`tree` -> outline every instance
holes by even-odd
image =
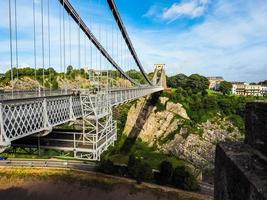
[[[165,185],[170,183],[172,178],[173,170],[172,164],[168,161],[162,161],[160,165],[160,171],[158,175],[158,177],[156,177],[156,180],[158,184]]]
[[[230,94],[232,89],[232,84],[230,82],[224,81],[222,83],[221,81],[220,87],[219,85],[218,91],[222,92],[224,94]]]
[[[263,80],[265,81],[262,81],[257,84],[262,85],[263,85],[267,86],[267,80]]]
[[[185,88],[188,78],[186,75],[182,74],[177,74],[177,75],[169,77],[167,77],[167,83],[168,87],[177,88]]]
[[[129,175],[134,178],[137,178],[138,176],[138,168],[140,164],[140,160],[138,159],[136,159],[135,155],[131,154],[129,157],[128,164],[127,163]]]
[[[193,175],[188,171],[186,169],[184,165],[183,166],[179,166],[175,168],[172,179],[172,184],[176,187],[182,189],[194,191],[199,189],[199,186],[197,181]]]
[[[67,68],[67,75],[70,75],[73,70],[73,68],[70,64]]]
[[[133,69],[130,70],[126,72],[131,78],[136,80],[140,82],[141,84],[145,84],[146,82],[146,81],[141,73],[142,72],[137,71]]]
[[[99,170],[104,173],[111,174],[117,173],[116,172],[116,167],[112,161],[110,160],[102,160],[100,163]]]
[[[203,76],[196,74],[192,74],[187,81],[185,89],[190,90],[194,93],[199,93],[199,92],[203,93],[207,90],[209,86],[209,82],[207,78]]]
[[[172,180],[172,184],[176,187],[182,189],[184,189],[185,180],[186,176],[185,166],[179,166],[175,168],[173,174]]]
[[[148,181],[152,179],[153,175],[151,166],[147,163],[143,163],[139,162],[141,163],[135,167],[137,167],[137,175],[136,179],[138,183],[141,183],[143,181]]]

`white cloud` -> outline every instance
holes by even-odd
[[[185,16],[185,17],[194,18],[198,17],[203,15],[206,10],[209,0],[184,0],[180,3],[174,3],[171,7],[167,8],[163,11],[162,18],[164,20],[173,21],[180,17]]]
[[[267,52],[267,25],[265,20],[267,17],[267,2],[260,0],[249,0],[245,1],[241,0],[219,0],[213,6],[214,10],[210,13],[206,15],[204,22],[196,25],[189,29],[182,31],[174,28],[166,29],[160,33],[156,33],[136,30],[133,44],[137,46],[141,60],[145,61],[146,66],[150,66],[151,71],[153,64],[159,62],[166,63],[167,73],[171,75],[179,73],[183,73],[187,74],[198,73],[208,76],[217,75],[222,75],[228,80],[252,81],[251,82],[267,79],[267,62],[266,58]]]

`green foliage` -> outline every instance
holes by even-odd
[[[143,181],[148,181],[152,179],[153,177],[152,169],[150,165],[147,163],[143,162],[139,159],[136,158],[134,154],[132,154],[129,156],[129,160],[127,165],[128,167],[128,172],[131,177],[136,179],[138,183],[141,183]]]
[[[172,164],[168,161],[162,161],[160,165],[160,167],[159,171],[160,171],[157,176],[156,179],[157,183],[163,185],[170,184],[171,182],[172,177],[173,173],[173,168]]]
[[[67,73],[65,74],[70,75],[73,70],[73,68],[70,64],[67,68]]]
[[[205,93],[209,86],[209,82],[207,78],[203,76],[201,76],[197,74],[193,74],[189,76],[187,81],[185,89],[190,90],[194,93],[198,93],[200,92]]]
[[[133,79],[137,81],[142,84],[145,84],[146,82],[146,81],[141,72],[137,71],[133,69],[130,70],[126,72],[132,79]]]
[[[267,86],[267,80],[263,80],[265,81],[262,81],[257,84],[262,85],[263,85]]]
[[[195,191],[199,189],[199,186],[197,181],[193,175],[184,167],[186,166],[179,166],[177,167],[176,167],[173,173],[172,180],[172,184],[176,187],[182,189],[193,191]]]
[[[139,166],[141,162],[138,158],[137,160],[134,154],[132,154],[129,156],[128,165],[127,163],[128,168],[128,172],[131,177],[136,178],[138,177],[139,170]]]
[[[128,113],[132,105],[133,105],[137,102],[135,101],[128,103],[115,108],[114,111],[116,113],[117,113],[116,117],[117,125],[117,130],[118,128],[117,134],[118,132],[118,138],[120,142],[120,138],[123,132],[125,124],[126,124]]]
[[[227,95],[231,88],[231,83],[227,82],[222,82],[220,89],[223,94],[218,93],[209,91],[207,92],[208,85],[208,81],[205,77],[195,74],[188,77],[182,74],[178,74],[178,75],[167,78],[167,84],[175,89],[168,93],[166,92],[162,94],[170,99],[169,100],[175,103],[181,103],[186,110],[190,118],[194,122],[189,126],[195,127],[194,123],[195,124],[205,122],[209,119],[219,115],[223,117],[227,117],[238,127],[241,132],[244,132],[244,119],[245,107],[246,103],[255,100],[260,100],[265,98],[263,97],[247,97],[241,96]],[[195,130],[200,134],[202,132]]]
[[[116,171],[116,167],[115,167],[113,162],[112,161],[108,159],[109,160],[101,160],[99,168],[100,171],[104,173],[110,174],[114,174]]]
[[[138,183],[141,183],[143,181],[149,181],[153,178],[153,174],[151,166],[148,163],[142,162],[141,161],[137,167],[138,171],[137,179],[136,177]]]
[[[224,81],[220,84],[220,85],[218,89],[218,91],[222,92],[224,94],[230,94],[231,93],[232,85],[230,82]]]
[[[196,74],[192,74],[191,76],[187,77],[187,76],[183,74],[180,74],[170,77],[167,78],[167,83],[169,87],[176,88],[180,88],[191,92],[188,93],[205,93],[208,88],[209,84],[209,82],[207,78],[203,76]]]
[[[186,75],[182,74],[177,74],[177,75],[170,77],[167,78],[167,85],[170,87],[175,88],[182,87],[180,88],[185,88],[186,84],[187,84],[188,78]]]
[[[160,112],[165,110],[166,108],[166,104],[162,104],[160,101],[160,99],[158,99],[156,104],[156,108],[155,112]]]

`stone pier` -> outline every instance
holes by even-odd
[[[214,194],[215,200],[267,200],[267,102],[252,102],[247,104],[246,109],[246,128],[245,141],[244,143],[230,142],[226,142],[218,144],[216,149],[215,170],[215,192]]]

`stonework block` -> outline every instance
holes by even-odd
[[[216,149],[215,170],[215,200],[267,200],[267,161],[264,156],[258,156],[248,144],[228,142],[219,144]]]
[[[267,156],[267,102],[252,102],[247,104],[246,109],[246,132],[245,143],[260,151],[260,152],[266,156]]]

